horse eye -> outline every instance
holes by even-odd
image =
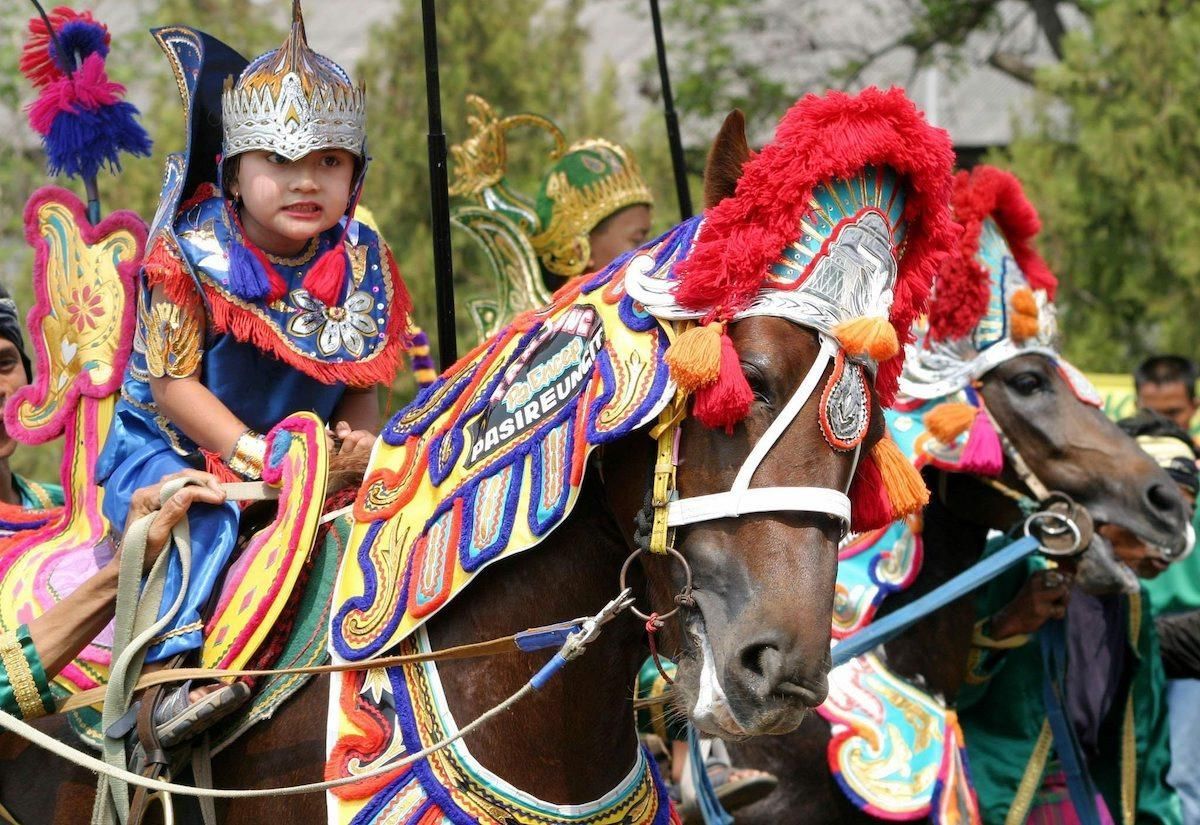
[[[743,362],[741,366],[744,374],[756,401],[770,406],[772,402],[771,396],[766,378],[758,367],[752,364]]]
[[[1042,375],[1038,373],[1026,371],[1017,374],[1007,380],[1007,384],[1018,393],[1025,396],[1030,396],[1046,388],[1046,383]]]

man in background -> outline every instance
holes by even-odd
[[[1195,385],[1197,377],[1197,365],[1190,359],[1177,355],[1157,355],[1147,359],[1138,366],[1134,374],[1137,404],[1139,409],[1149,410],[1169,419],[1185,430],[1190,431],[1190,422],[1198,406],[1195,396]]]

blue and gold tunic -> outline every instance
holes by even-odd
[[[183,209],[172,228],[156,238],[143,266],[135,340],[109,436],[98,463],[97,477],[105,488],[104,515],[115,525],[123,527],[133,492],[183,468],[206,468],[206,455],[155,406],[150,379],[195,377],[247,426],[264,434],[289,414],[310,410],[328,422],[348,387],[364,388],[393,380],[403,347],[409,299],[390,253],[374,230],[357,222],[336,226],[315,238],[297,259],[270,258],[288,291],[278,300],[249,301],[236,295],[230,285],[230,249],[241,242],[237,223],[222,197],[212,197]],[[183,606],[161,639],[149,650],[147,661],[157,661],[201,645],[201,611],[236,542],[239,510],[234,503],[218,507],[195,506],[189,516],[193,547],[192,567]],[[309,294],[301,285],[311,265],[339,241],[344,243],[349,264],[340,302],[329,307]],[[179,591],[181,572],[178,557],[171,555],[162,605],[169,606]]]

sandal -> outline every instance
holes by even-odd
[[[710,780],[723,807],[730,812],[758,801],[772,792],[778,784],[778,778],[768,773],[754,769],[733,767],[727,764],[710,762],[706,767]]]
[[[166,696],[154,711],[154,720],[160,745],[165,749],[172,747],[185,739],[202,732],[239,709],[249,698],[251,690],[243,681],[224,685],[193,703],[188,695],[193,688],[192,680],[188,680]]]
[[[710,761],[706,768],[718,800],[727,812],[732,812],[761,800],[771,793],[777,786],[779,780],[771,774],[754,769],[736,768],[724,763]],[[698,802],[692,799],[680,804],[678,795],[672,794],[682,822],[686,825],[703,825],[704,821]],[[668,790],[674,788],[668,784]]]

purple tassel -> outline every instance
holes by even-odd
[[[65,74],[69,68],[72,72],[84,59],[93,54],[98,54],[105,59],[109,52],[108,33],[104,26],[94,21],[86,19],[75,19],[64,24],[56,32],[58,42],[70,58],[69,67],[58,55],[54,40],[51,40],[48,47],[51,57]]]
[[[92,111],[78,106],[55,116],[45,140],[49,172],[53,175],[65,174],[71,177],[92,178],[104,166],[115,172],[120,169],[119,155],[123,152],[148,157],[151,152],[151,140],[134,118],[139,112],[132,104],[121,102]]]
[[[258,301],[267,296],[270,290],[269,280],[260,262],[255,255],[242,244],[234,242],[230,244],[229,261],[229,274],[228,289],[236,296],[247,301]]]

